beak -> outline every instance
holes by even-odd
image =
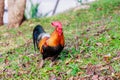
[[[53,22],[51,24],[53,27]]]
[[[56,27],[53,21],[52,24],[51,22],[52,27]]]

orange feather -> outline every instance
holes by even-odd
[[[48,39],[46,43],[47,43],[47,45],[54,47],[59,45],[60,43],[63,47],[64,45],[64,39],[63,32],[60,36],[58,33],[56,29],[55,29],[53,33],[52,33],[50,38]]]
[[[46,37],[41,40],[38,45],[39,47],[40,52],[42,53],[43,52],[42,47],[42,45],[46,46],[44,45],[48,46],[46,45],[53,47],[55,47],[59,45],[60,43],[62,47],[63,46],[64,48],[64,37],[63,32],[60,36],[58,33],[56,29],[55,29],[53,33],[51,34],[50,38]]]

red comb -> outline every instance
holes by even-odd
[[[60,27],[62,28],[62,23],[59,21],[55,21],[51,23],[52,25],[52,26],[57,27],[61,28]]]

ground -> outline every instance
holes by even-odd
[[[11,29],[6,28],[8,27],[1,26],[0,29],[0,62],[0,78],[3,79],[10,79],[8,80],[16,79],[20,80],[21,79],[30,80],[34,79],[35,80],[55,80],[53,79],[60,80],[92,80],[90,79],[97,80],[103,80],[107,79],[112,80],[119,80],[120,78],[120,26],[120,0],[100,0],[100,1],[90,4],[90,8],[88,9],[77,10],[72,10],[68,12],[51,17],[47,18],[33,19],[26,21],[19,28]],[[39,67],[41,58],[41,54],[39,54],[39,51],[35,52],[34,49],[32,41],[32,32],[35,25],[39,24],[43,25],[45,30],[50,33],[54,30],[52,28],[50,23],[55,20],[59,20],[63,23],[63,27],[65,38],[65,43],[66,41],[65,47],[61,54],[58,58],[56,64],[51,67],[50,66],[51,61],[47,60],[46,59],[45,64],[42,69]]]

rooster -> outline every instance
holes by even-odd
[[[63,49],[64,47],[64,42],[65,44],[64,39],[64,37],[63,30],[61,22],[57,21],[51,23],[52,25],[55,29],[51,35],[47,33],[46,33],[41,25],[38,25],[34,28],[33,33],[33,41],[35,52],[37,47],[38,49],[42,55],[42,59],[44,60],[49,57],[52,57],[52,61],[56,60],[56,59]]]

